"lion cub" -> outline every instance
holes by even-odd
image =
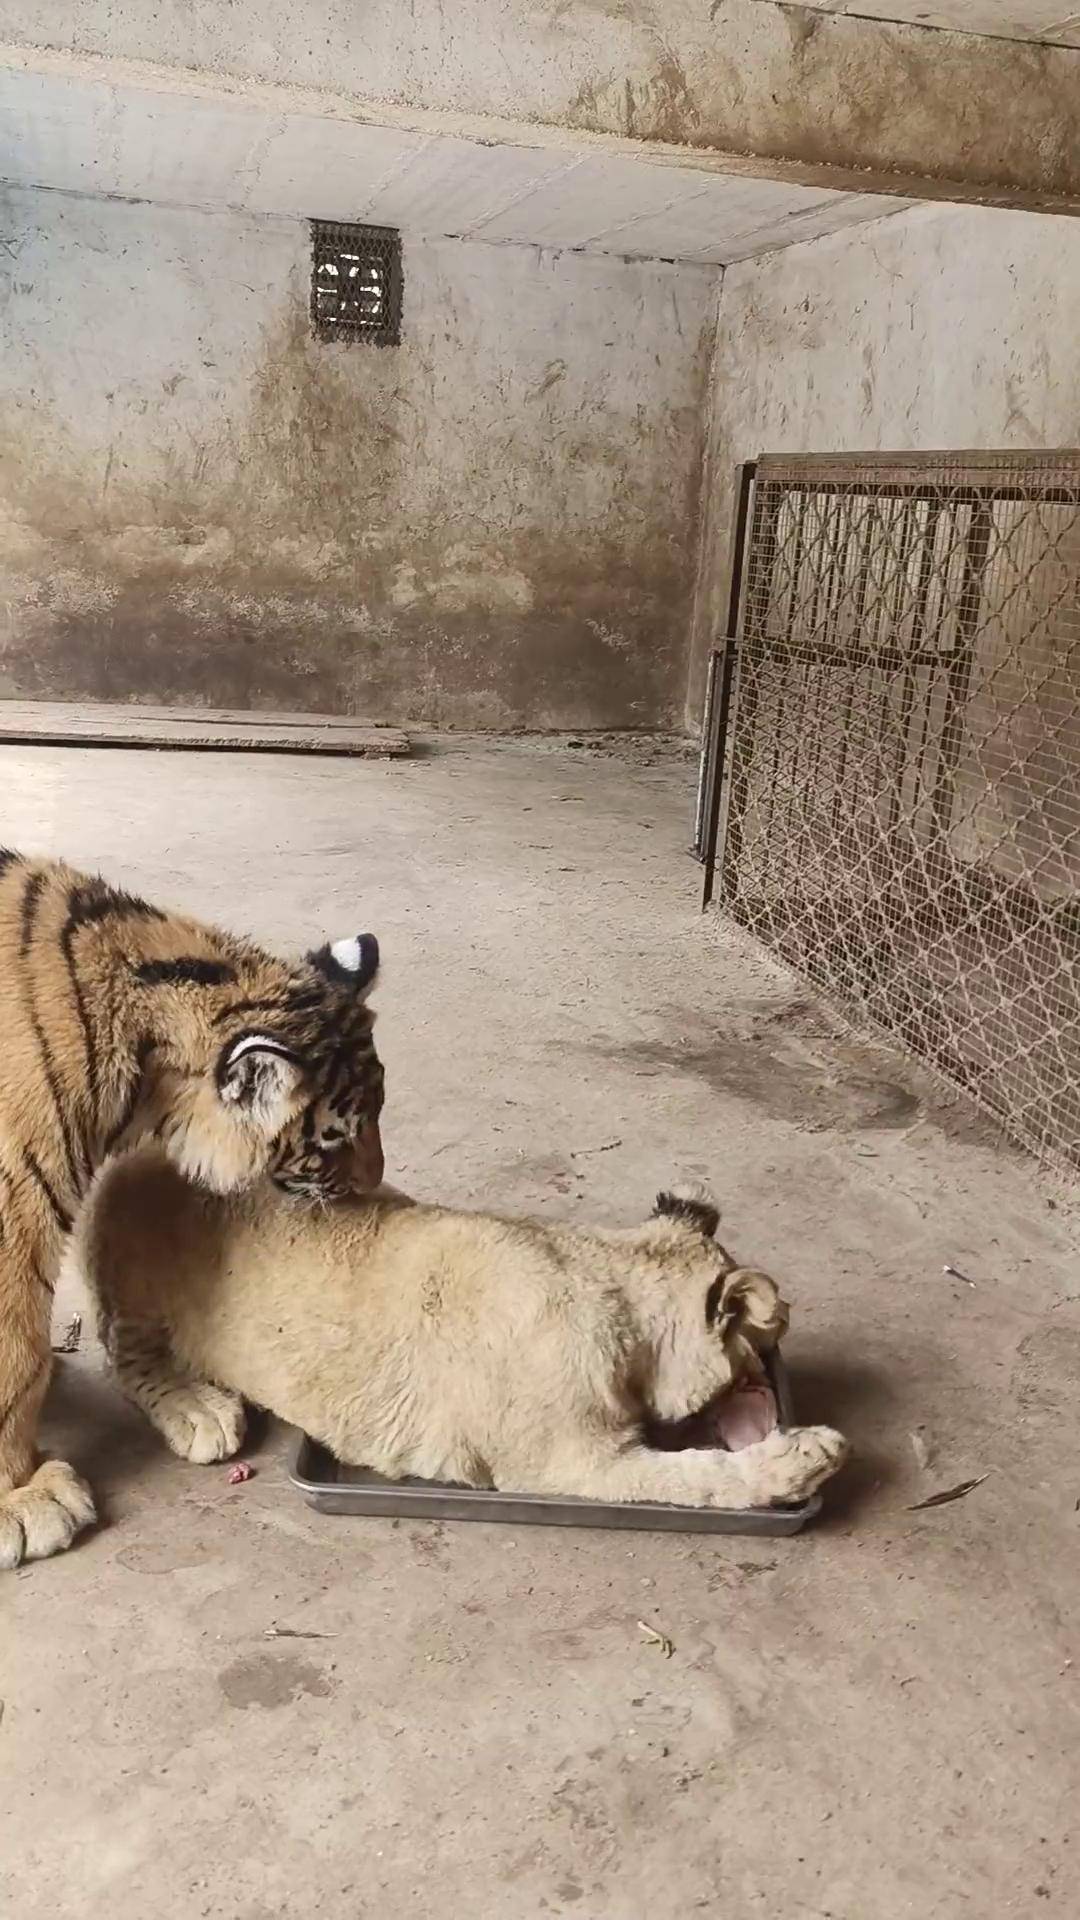
[[[738,1380],[762,1373],[759,1355],[783,1333],[788,1313],[769,1277],[740,1267],[712,1238],[719,1216],[711,1201],[663,1193],[651,1220],[634,1230],[592,1231],[416,1204],[387,1191],[325,1210],[301,1210],[269,1188],[222,1197],[195,1190],[157,1156],[140,1152],[107,1169],[84,1215],[78,1244],[82,1269],[99,1302],[102,1334],[122,1386],[181,1457],[207,1463],[236,1452],[244,1432],[243,1398],[265,1407],[327,1445],[342,1461],[394,1478],[413,1476],[513,1491],[743,1509],[804,1500],[839,1467],[847,1450],[842,1436],[824,1426],[778,1431],[738,1452],[652,1450],[642,1440],[645,1419],[678,1420],[702,1408]]]

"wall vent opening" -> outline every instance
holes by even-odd
[[[312,220],[311,316],[315,336],[322,340],[363,341],[383,347],[400,343],[403,283],[400,233],[392,228]]]

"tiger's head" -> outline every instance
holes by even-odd
[[[283,1131],[273,1149],[268,1172],[275,1185],[293,1196],[331,1201],[376,1188],[383,1180],[384,1160],[379,1123],[384,1100],[384,1072],[371,1036],[375,1016],[363,1005],[363,997],[375,981],[380,955],[373,935],[364,935],[323,948],[308,956],[309,964],[330,990],[336,985],[339,995],[332,1041],[319,1068],[316,1094]]]
[[[326,945],[291,965],[219,936],[222,960],[203,960],[205,992],[190,992],[195,960],[145,960],[136,972],[170,994],[170,1017],[158,1021],[144,1066],[145,1091],[128,1144],[152,1132],[172,1162],[191,1182],[219,1193],[243,1188],[266,1173],[285,1192],[317,1201],[375,1189],[384,1174],[379,1121],[384,1097],[384,1073],[373,1042],[374,1015],[366,1003],[380,964],[375,936],[365,934]]]

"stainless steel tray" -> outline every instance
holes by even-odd
[[[304,1435],[300,1440],[290,1477],[294,1486],[313,1507],[324,1513],[356,1515],[632,1530],[687,1532],[777,1537],[798,1533],[821,1509],[819,1493],[797,1505],[739,1511],[649,1503],[617,1503],[480,1489],[416,1479],[389,1480],[365,1468],[342,1465],[326,1447]],[[790,1381],[778,1352],[770,1357],[769,1371],[782,1426],[793,1424]]]

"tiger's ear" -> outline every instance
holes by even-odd
[[[379,946],[376,937],[368,932],[326,944],[307,955],[309,963],[335,984],[350,986],[359,997],[364,997],[375,982],[380,962]]]
[[[276,1131],[289,1122],[304,1075],[303,1064],[284,1043],[269,1035],[249,1033],[227,1044],[218,1062],[217,1082],[221,1100],[249,1112],[265,1129]]]

